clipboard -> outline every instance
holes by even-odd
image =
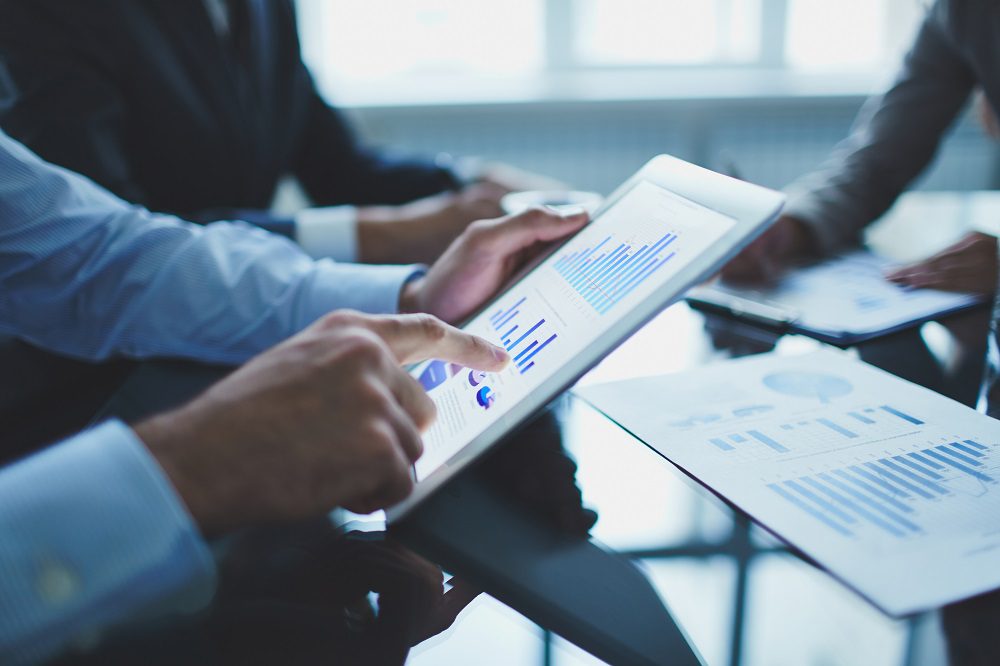
[[[859,250],[834,257],[820,263],[792,269],[779,283],[762,288],[752,288],[714,283],[697,287],[688,292],[686,299],[693,308],[735,318],[775,332],[801,334],[836,346],[845,347],[888,335],[952,315],[984,306],[989,299],[983,296],[926,290],[909,290],[890,283],[881,276],[890,262],[867,250]]]

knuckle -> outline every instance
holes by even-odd
[[[466,229],[466,234],[472,239],[480,239],[490,234],[494,226],[493,221],[486,219],[481,219],[471,222]]]
[[[427,314],[418,314],[414,316],[417,325],[423,337],[432,341],[438,341],[444,338],[446,334],[446,330],[443,322],[433,315]]]
[[[357,329],[348,334],[344,343],[344,354],[349,358],[362,365],[367,366],[380,363],[384,360],[385,351],[379,340],[367,331],[362,329]]]
[[[351,310],[335,310],[321,317],[320,322],[321,329],[337,329],[356,324],[361,316],[358,312]]]
[[[522,215],[523,218],[529,221],[538,221],[553,215],[551,212],[539,206],[535,205],[527,209]]]
[[[379,419],[390,412],[392,408],[392,399],[381,383],[367,376],[356,389],[356,394],[358,399],[362,406],[362,410],[367,414]]]

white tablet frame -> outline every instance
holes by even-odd
[[[651,160],[612,193],[592,217],[595,222],[637,184],[645,180],[735,220],[736,224],[716,242],[671,278],[662,289],[636,304],[593,343],[539,387],[528,394],[502,417],[469,442],[445,463],[416,484],[410,497],[386,510],[388,523],[398,521],[449,480],[489,450],[509,433],[569,388],[582,376],[668,306],[681,299],[687,290],[715,274],[721,267],[768,227],[777,218],[786,200],[783,194],[719,174],[668,155],[659,155]],[[481,309],[487,309],[508,290],[504,290]]]

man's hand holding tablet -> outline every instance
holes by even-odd
[[[494,220],[481,220],[473,223],[446,250],[425,276],[408,284],[400,298],[400,312],[426,312],[452,323],[461,322],[480,307],[519,270],[555,241],[566,237],[582,228],[589,218],[585,212],[564,216],[551,209],[537,208]]]
[[[663,155],[653,160],[612,194],[588,226],[586,214],[563,217],[541,209],[510,218],[475,223],[448,249],[427,275],[411,284],[400,301],[404,309],[428,311],[454,323],[471,316],[461,329],[505,348],[512,361],[502,372],[488,372],[443,359],[429,360],[410,371],[436,404],[438,418],[423,435],[424,453],[414,464],[415,493],[389,511],[390,522],[401,518],[428,495],[560,393],[661,310],[716,271],[774,221],[784,203],[783,195]],[[577,232],[485,307],[479,307],[532,258],[573,232]]]

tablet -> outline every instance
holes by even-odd
[[[500,373],[485,373],[434,359],[411,370],[437,406],[437,419],[424,435],[424,453],[413,467],[415,486],[409,498],[386,511],[389,522],[396,521],[557,396],[667,306],[679,299],[689,288],[709,277],[776,219],[785,199],[781,194],[707,170],[669,156],[657,156],[617,189],[594,215],[592,221],[484,307],[461,328],[507,348],[512,362]]]

